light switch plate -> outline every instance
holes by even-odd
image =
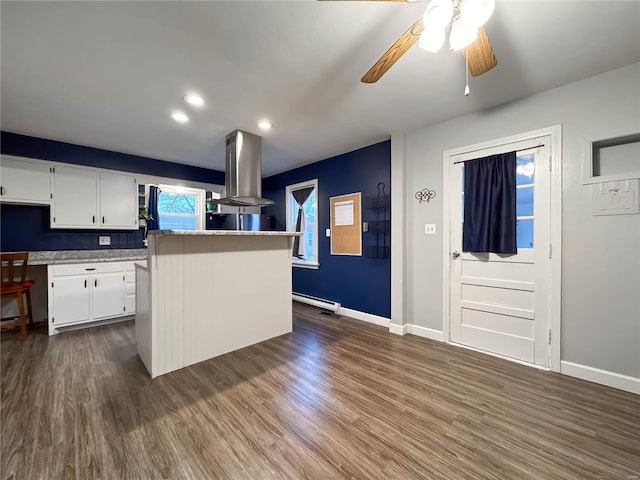
[[[331,232],[330,228],[327,228],[325,231],[325,235],[326,237],[330,237],[331,236]]]
[[[425,224],[425,235],[435,235],[436,233],[436,224]]]
[[[110,245],[110,236],[99,236],[99,245],[102,246],[106,246]]]

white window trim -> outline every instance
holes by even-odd
[[[318,225],[319,221],[318,212],[318,178],[287,186],[285,196],[286,200],[285,210],[286,208],[286,225],[288,231],[294,231],[288,228],[291,224],[289,203],[290,201],[292,191],[308,187],[312,187],[315,189],[316,199],[316,221],[314,227],[314,233],[316,241],[314,243],[314,258],[318,260],[318,245],[319,241],[318,232]],[[292,257],[292,266],[302,268],[315,269],[319,269],[319,262],[301,260],[295,257]]]
[[[158,187],[160,191],[175,194],[187,194],[196,196],[196,206],[195,204],[196,212],[196,228],[198,231],[205,230],[205,196],[206,198],[205,190],[197,188],[186,187],[174,185],[160,184]]]

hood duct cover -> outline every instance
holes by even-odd
[[[216,203],[232,206],[261,206],[272,205],[274,201],[261,197],[262,174],[261,169],[261,137],[241,130],[236,130],[226,135],[225,174],[226,198],[219,199]]]

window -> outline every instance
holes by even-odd
[[[517,221],[516,226],[517,248],[534,248],[534,194],[535,172],[535,153],[518,153],[516,160],[516,209]]]
[[[163,230],[204,230],[204,201],[205,194],[205,190],[168,185],[159,185],[158,202],[158,216],[159,228]]]
[[[286,187],[286,223],[288,231],[296,231],[296,225],[298,217],[299,206],[294,194],[298,192],[298,198],[306,189],[311,189],[302,205],[304,222],[301,229],[303,234],[300,239],[302,256],[296,258],[295,253],[292,262],[294,266],[310,268],[316,268],[319,266],[318,259],[318,233],[317,210],[317,179],[308,181]]]

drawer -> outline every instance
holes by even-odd
[[[123,262],[101,262],[99,263],[68,264],[62,265],[52,265],[52,273],[54,277],[74,275],[89,275],[99,273],[123,272]]]

